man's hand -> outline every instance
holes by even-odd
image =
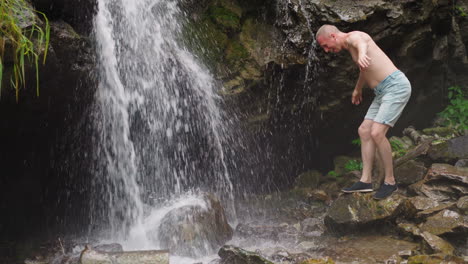
[[[360,55],[358,59],[358,63],[360,70],[366,69],[370,65],[371,61],[370,57],[369,57],[365,54],[361,55]]]
[[[352,94],[352,104],[357,105],[359,105],[362,101],[362,91],[360,90],[355,89]]]

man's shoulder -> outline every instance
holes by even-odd
[[[352,31],[348,33],[349,35],[349,37],[357,37],[367,39],[367,38],[371,38],[370,35],[365,32],[361,31]]]

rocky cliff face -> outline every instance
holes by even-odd
[[[282,1],[208,0],[200,2],[186,0],[183,5],[191,16],[191,22],[187,26],[193,49],[210,67],[225,87],[222,93],[238,112],[247,128],[277,157],[278,167],[287,167],[290,173],[299,167],[327,166],[330,162],[330,155],[347,149],[352,139],[359,137],[356,131],[372,100],[372,92],[367,89],[363,105],[356,107],[351,104],[350,97],[359,72],[348,54],[325,54],[314,41],[314,33],[323,24],[334,24],[344,32],[359,30],[367,32],[409,78],[413,87],[412,97],[403,115],[393,131],[399,131],[410,124],[418,126],[427,125],[438,111],[442,110],[448,86],[459,85],[466,88],[468,84],[467,34],[468,20],[465,13],[468,9],[466,1],[338,1],[298,0]],[[193,30],[193,25],[204,25]],[[290,156],[296,157],[292,163]]]
[[[93,79],[94,57],[92,43],[87,35],[91,32],[92,14],[93,5],[90,1],[33,1],[38,10],[45,12],[49,18],[51,27],[50,44],[46,65],[40,65],[40,96],[37,97],[33,70],[26,76],[26,87],[20,91],[19,102],[15,101],[14,90],[8,86],[9,77],[5,75],[0,106],[0,146],[0,164],[2,171],[0,178],[0,209],[5,217],[0,222],[0,235],[5,239],[9,237],[19,239],[23,236],[29,236],[39,230],[41,234],[51,232],[53,227],[63,224],[67,226],[64,219],[77,219],[84,213],[83,199],[86,199],[83,191],[89,179],[85,169],[90,159],[87,151],[90,143],[89,112],[92,105],[95,87]],[[70,206],[81,209],[69,210]]]

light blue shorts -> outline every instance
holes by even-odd
[[[393,127],[396,122],[401,115],[403,110],[410,98],[411,92],[411,85],[404,73],[398,70],[389,75],[374,88],[375,97],[365,117],[365,119],[373,120],[375,122],[387,125]]]

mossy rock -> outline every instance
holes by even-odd
[[[302,262],[300,263],[302,264],[335,264],[335,263],[332,258],[327,257],[326,258],[320,259],[312,259],[306,260]]]
[[[295,188],[307,188],[305,187],[313,188],[317,188],[323,179],[322,175],[319,171],[313,170],[302,173],[296,177],[294,185]]]
[[[248,62],[250,55],[248,51],[240,42],[236,40],[233,40],[228,43],[225,53],[225,58],[227,63],[227,67],[228,67],[231,73],[237,73],[239,74],[241,70],[243,70],[245,66]]]
[[[446,209],[428,218],[425,223],[423,223],[420,227],[422,231],[427,231],[435,235],[443,235],[449,233],[468,233],[468,227],[467,218],[461,215],[454,211]]]
[[[189,22],[185,25],[183,30],[184,40],[188,48],[196,55],[202,59],[205,64],[212,70],[219,73],[220,64],[223,60],[228,41],[228,35],[221,30],[209,19],[207,15],[205,15],[198,20]]]
[[[413,256],[409,257],[407,264],[434,264],[447,263],[460,264],[467,263],[461,258],[456,256],[448,255],[415,255],[417,256]]]
[[[274,264],[273,262],[269,261],[255,253],[233,246],[225,245],[219,250],[218,254],[221,258],[220,264]]]
[[[217,0],[215,3],[215,5],[220,6],[224,8],[229,10],[237,15],[237,16],[242,17],[243,12],[243,8],[238,4],[237,0]]]
[[[436,136],[447,138],[451,138],[455,136],[455,132],[456,132],[453,128],[447,127],[440,127],[440,126],[438,127],[426,128],[422,130],[423,133],[427,135],[434,136],[438,135]]]
[[[223,6],[215,5],[217,6],[212,6],[210,7],[208,12],[211,19],[219,28],[225,32],[236,32],[240,31],[240,16],[236,13],[229,9]]]
[[[428,152],[428,156],[434,161],[443,161],[448,162],[460,159],[468,158],[468,136],[462,136],[446,141],[442,141],[437,144],[433,142],[433,144]]]
[[[357,160],[357,159],[352,157],[346,156],[336,156],[333,161],[335,168],[334,166],[334,170],[337,174],[342,175],[348,172],[349,172],[345,167],[345,165],[349,162],[353,160]]]
[[[372,193],[364,194],[354,193],[352,194],[340,196],[331,206],[325,218],[325,224],[330,231],[338,233],[354,233],[372,226],[395,219],[398,217],[406,217],[415,215],[416,210],[406,197],[396,194],[384,200],[375,200]]]

